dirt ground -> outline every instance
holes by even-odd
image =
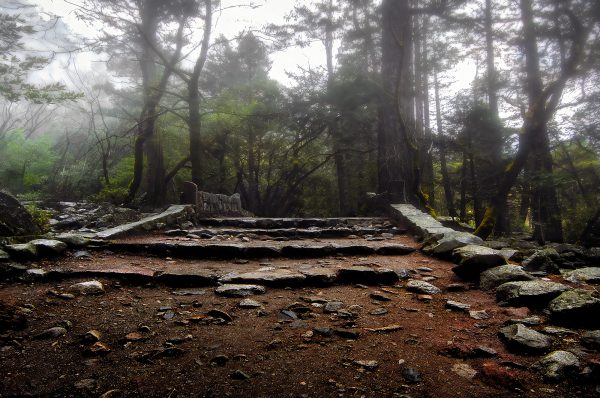
[[[417,252],[407,256],[369,256],[368,261],[384,267],[415,269],[427,266],[434,271],[423,270],[414,275],[416,279],[425,278],[443,290],[429,298],[406,291],[401,282],[391,287],[370,287],[358,285],[285,289],[267,288],[266,294],[248,297],[261,303],[262,308],[246,309],[238,307],[241,299],[216,296],[213,287],[199,288],[187,295],[176,289],[159,285],[132,285],[102,278],[106,293],[61,299],[56,293],[65,292],[70,285],[87,279],[71,279],[58,282],[14,283],[0,285],[0,301],[24,308],[28,318],[27,329],[4,332],[0,338],[0,396],[183,397],[574,397],[597,396],[594,384],[547,384],[530,366],[540,358],[509,353],[496,334],[506,320],[532,315],[527,309],[498,308],[492,295],[467,286],[467,291],[448,291],[449,285],[462,282],[453,275],[450,263],[426,257]],[[88,259],[65,258],[59,261],[41,263],[42,268],[55,266],[116,268],[129,266],[163,271],[174,266],[202,266],[229,271],[258,268],[265,260],[241,264],[225,261],[203,262],[96,252]],[[445,303],[448,299],[470,304],[472,310],[486,310],[490,319],[475,320],[467,312],[446,310]],[[336,267],[364,262],[362,257],[332,257],[324,260]],[[67,333],[59,337],[35,338],[40,332],[55,326],[66,327]],[[341,301],[346,312],[324,313],[322,301]],[[287,267],[317,260],[277,260],[272,261],[273,267]],[[493,358],[464,354],[477,347],[498,352]],[[575,347],[578,338],[567,336],[559,339],[556,349]],[[583,360],[598,365],[600,356],[588,354]],[[387,325],[392,330],[374,331]],[[91,330],[98,331],[96,338],[89,335]],[[371,296],[377,292],[385,297]]]

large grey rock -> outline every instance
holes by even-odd
[[[228,297],[244,297],[257,294],[263,294],[267,291],[264,286],[248,284],[225,284],[214,289],[216,294]]]
[[[10,261],[10,257],[8,253],[1,249],[0,250],[0,262],[6,262]]]
[[[549,351],[553,342],[552,338],[527,327],[521,324],[514,324],[502,328],[499,330],[499,334],[509,348],[519,353],[529,354],[536,353],[543,353]]]
[[[548,308],[551,314],[551,319],[556,322],[570,326],[579,326],[600,327],[600,294],[594,291],[579,289],[576,289],[564,292],[550,302]]]
[[[36,249],[39,255],[48,256],[54,256],[62,254],[67,248],[67,244],[59,240],[47,239],[37,239],[29,242],[29,244],[33,245]]]
[[[460,277],[466,279],[475,279],[484,271],[491,268],[507,264],[505,257],[498,251],[484,246],[476,245],[468,245],[455,249],[453,253],[454,260],[459,264],[451,269]]]
[[[600,267],[585,267],[587,268],[582,268],[571,271],[564,274],[565,280],[575,283],[600,284]]]
[[[450,230],[443,233],[437,238],[433,238],[424,246],[423,251],[429,254],[440,256],[449,255],[456,249],[469,245],[481,245],[485,242],[481,238],[469,233]]]
[[[581,337],[581,342],[584,346],[588,348],[596,351],[600,351],[600,330],[592,330],[584,333]]]
[[[550,353],[534,364],[534,367],[538,369],[546,380],[555,382],[562,380],[578,371],[580,367],[580,363],[577,357],[573,353],[566,351],[555,351]]]
[[[7,192],[3,191],[0,191],[0,236],[31,235],[39,234],[41,231],[31,216],[22,204],[13,196]]]
[[[569,287],[559,283],[537,280],[531,281],[518,281],[505,283],[497,287],[496,292],[496,298],[498,302],[511,306],[525,306],[533,308],[538,307],[542,307],[565,291],[569,289]]]
[[[519,266],[511,265],[503,265],[489,269],[480,275],[480,288],[487,290],[491,290],[507,282],[520,281],[527,281],[535,279]]]
[[[33,260],[38,258],[38,253],[37,248],[33,245],[29,243],[25,243],[23,244],[18,244],[6,245],[4,249],[8,252],[10,256],[16,260]]]
[[[531,272],[544,272],[554,274],[559,274],[559,268],[556,262],[560,257],[558,252],[553,248],[545,248],[537,251],[535,253],[527,258],[522,262],[522,266],[526,271]]]
[[[409,280],[406,285],[406,289],[412,292],[431,295],[441,293],[441,290],[437,287],[427,282],[418,280]]]
[[[171,225],[175,225],[188,219],[194,212],[193,205],[172,205],[166,210],[164,212],[147,217],[135,222],[125,224],[112,228],[97,233],[96,237],[102,239],[112,239],[124,236],[130,234],[152,230],[162,225],[166,226]]]

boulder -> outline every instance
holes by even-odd
[[[466,279],[475,279],[484,271],[491,268],[507,264],[505,257],[497,250],[478,245],[468,245],[455,249],[453,253],[454,260],[459,264],[451,269],[460,277]]]
[[[600,284],[600,267],[586,267],[567,272],[563,275],[565,280],[575,283]]]
[[[496,292],[496,298],[498,302],[506,305],[518,307],[525,306],[530,308],[543,307],[550,301],[558,296],[563,292],[569,289],[569,287],[559,283],[537,280],[531,281],[518,281],[505,283],[497,287]]]
[[[10,259],[10,257],[8,253],[1,249],[0,250],[0,263],[3,262],[8,262]]]
[[[553,341],[551,337],[545,335],[527,327],[521,324],[514,324],[502,328],[499,330],[499,334],[506,344],[508,348],[519,353],[530,354],[537,354],[549,351],[552,346]]]
[[[552,321],[570,326],[577,326],[600,327],[600,317],[597,315],[600,314],[600,294],[592,290],[575,289],[564,292],[550,302],[548,307]]]
[[[491,290],[507,282],[520,281],[527,281],[535,279],[519,266],[511,265],[503,265],[489,269],[480,275],[480,287],[485,290]]]
[[[38,256],[38,252],[36,247],[28,242],[23,244],[18,244],[6,245],[4,249],[8,252],[10,256],[16,260],[25,261],[31,260],[35,260]]]
[[[33,245],[36,249],[39,255],[46,256],[56,256],[62,254],[67,248],[67,244],[59,240],[47,239],[37,239],[29,242],[29,244]]]
[[[12,195],[5,191],[0,191],[0,236],[33,235],[41,233],[40,229],[35,222],[33,218],[21,203]]]
[[[481,245],[485,242],[480,238],[470,233],[454,231],[450,230],[443,233],[439,236],[435,236],[430,239],[423,248],[424,253],[440,256],[449,255],[456,249],[468,245]]]
[[[539,370],[547,381],[557,382],[562,380],[571,375],[575,374],[580,369],[580,363],[577,357],[573,353],[566,351],[555,351],[550,353],[534,364],[534,367]]]
[[[542,272],[554,274],[559,274],[559,268],[556,262],[560,256],[558,252],[553,248],[545,248],[536,252],[524,260],[521,264],[525,271],[532,272]]]
[[[597,351],[600,351],[600,330],[592,330],[584,333],[581,337],[581,341],[582,345],[589,349]]]

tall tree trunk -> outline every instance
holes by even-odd
[[[438,135],[440,158],[440,165],[442,177],[442,182],[444,191],[444,195],[448,212],[451,217],[457,217],[452,188],[447,167],[446,150],[446,140],[443,131],[440,100],[439,93],[439,84],[438,80],[437,69],[434,67],[434,90],[436,113],[436,120]]]
[[[199,79],[206,61],[209,48],[212,25],[212,9],[211,0],[205,0],[205,14],[203,36],[201,50],[188,81],[188,106],[189,110],[188,123],[190,146],[190,154],[192,181],[201,189],[203,184],[202,177],[202,154],[201,131],[200,100]]]
[[[488,102],[490,110],[496,119],[499,115],[498,105],[497,82],[497,74],[495,66],[494,44],[493,31],[492,0],[485,0],[485,11],[484,24],[485,28],[486,50],[487,76],[487,86]]]
[[[382,82],[383,92],[380,104],[380,118],[378,142],[378,162],[379,192],[389,194],[389,200],[415,204],[420,207],[429,207],[421,189],[421,178],[418,155],[419,149],[413,129],[414,121],[414,96],[411,76],[412,50],[412,17],[408,0],[384,0],[382,4]]]

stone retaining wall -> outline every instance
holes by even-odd
[[[221,194],[215,194],[198,190],[196,184],[189,182],[184,182],[184,189],[181,200],[183,204],[190,204],[196,206],[196,211],[199,216],[246,216],[250,214],[242,208],[241,198],[239,194],[229,196]]]

